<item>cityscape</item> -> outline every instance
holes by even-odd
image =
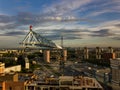
[[[37,1],[33,0],[11,0],[11,2],[8,0],[0,0],[0,90],[120,90],[120,16],[120,1],[118,0],[82,0],[41,0]]]

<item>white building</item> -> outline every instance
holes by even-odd
[[[6,73],[10,73],[11,71],[14,72],[20,72],[21,70],[21,65],[18,65],[5,68],[5,63],[1,63],[0,61],[0,74]]]
[[[26,56],[25,61],[25,68],[28,69],[29,69],[30,65],[29,64],[29,60]]]
[[[14,66],[8,67],[4,69],[4,73],[10,73],[11,71],[14,72],[20,72],[21,70],[21,65],[18,65]]]

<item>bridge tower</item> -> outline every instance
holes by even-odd
[[[34,48],[38,48],[36,47],[40,48],[44,48],[42,47],[47,48],[53,48],[62,49],[62,47],[56,44],[50,40],[49,40],[37,33],[32,30],[32,25],[30,25],[30,31],[29,32],[25,37],[21,43],[23,47]]]

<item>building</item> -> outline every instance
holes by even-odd
[[[67,50],[66,49],[61,49],[61,50],[44,50],[44,60],[45,62],[50,63],[52,61],[52,58],[55,58],[56,57],[57,59],[60,59],[64,61],[66,61],[67,60]],[[56,56],[58,54],[58,56]],[[58,53],[59,53],[59,54]]]
[[[0,62],[0,74],[4,73],[5,65],[5,63]]]
[[[13,72],[20,72],[21,70],[21,65],[18,65],[5,68],[7,67],[5,67],[5,63],[0,62],[0,74],[9,73],[12,71]]]
[[[35,80],[30,80],[26,81],[25,88],[25,90],[92,90],[90,89],[94,90],[92,89],[97,90],[103,90],[102,86],[95,80],[97,79],[87,77],[79,76],[74,77],[72,76],[61,76],[57,78],[53,77],[47,78],[45,78],[45,80],[40,81],[33,79]]]
[[[87,47],[84,47],[84,49],[83,53],[84,59],[89,59],[89,51]]]
[[[120,58],[120,51],[115,51],[115,56],[116,58]]]
[[[96,47],[96,59],[101,59],[101,48],[100,47]]]
[[[24,90],[24,82],[20,81],[18,81],[18,74],[5,74],[7,75],[0,76],[0,90]]]
[[[14,66],[8,67],[4,69],[4,73],[10,73],[11,71],[14,72],[20,72],[21,70],[21,65],[18,65]]]
[[[113,53],[114,51],[112,47],[108,47],[108,53]]]
[[[25,58],[25,69],[29,69],[30,67],[29,60],[26,56]]]
[[[50,63],[50,50],[44,50],[44,61],[47,61],[45,62]]]
[[[65,48],[63,51],[63,60],[66,61],[67,61],[67,50]]]
[[[115,85],[120,85],[120,58],[115,58],[117,59],[111,59],[110,62],[112,75],[112,83],[117,84]]]
[[[117,58],[116,57],[115,53],[103,53],[102,56],[102,58],[108,60],[113,59]]]

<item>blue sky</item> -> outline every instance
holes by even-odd
[[[17,47],[19,46],[19,42],[21,42],[25,36],[29,31],[29,25],[33,25],[33,30],[36,32],[41,34],[41,35],[54,41],[55,43],[60,44],[60,36],[63,35],[64,39],[64,46],[73,46],[84,47],[82,46],[94,47],[98,46],[102,47],[106,46],[119,47],[120,45],[120,0],[0,0],[0,43],[1,41],[0,46],[1,48],[10,47]]]

